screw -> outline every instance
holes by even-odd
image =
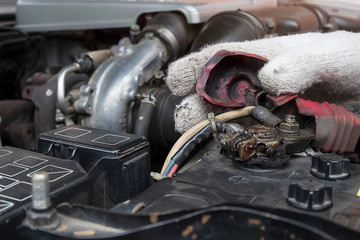
[[[285,118],[285,122],[288,123],[296,123],[296,119],[294,115],[290,114],[287,114]]]
[[[35,210],[45,210],[51,208],[50,193],[49,177],[48,174],[44,171],[39,171],[41,172],[37,172],[32,175],[32,208]]]
[[[137,42],[138,36],[140,33],[140,26],[136,24],[132,24],[130,28],[130,39],[133,44],[135,44]]]

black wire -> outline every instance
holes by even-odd
[[[183,163],[189,156],[194,148],[197,146],[206,139],[210,137],[214,132],[214,131],[211,124],[210,123],[205,126],[193,136],[175,153],[171,159],[180,167]],[[216,128],[217,132],[226,132],[233,131],[229,125],[223,122],[216,122]]]

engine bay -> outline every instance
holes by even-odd
[[[260,78],[260,70],[272,60],[266,56],[243,51],[231,51],[221,47],[225,43],[244,43],[305,33],[360,32],[360,4],[344,1],[172,1],[93,1],[89,0],[59,1],[19,0],[16,4],[16,13],[9,11],[0,14],[0,230],[3,239],[261,239],[358,239],[360,235],[360,170],[359,147],[360,125],[359,110],[338,104],[338,98],[323,98],[324,89],[316,83],[309,92],[275,94],[268,91]],[[179,72],[179,82],[170,82],[169,66],[186,55],[192,57],[210,46],[219,46],[210,59],[186,68],[201,68],[195,83],[187,83],[187,72]],[[340,98],[351,99],[351,94],[343,93]],[[191,94],[183,93],[188,88]]]

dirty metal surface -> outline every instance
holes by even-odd
[[[236,161],[242,162],[242,167],[250,167],[250,166],[263,169],[279,168],[288,164],[291,154],[302,152],[309,148],[309,143],[315,136],[313,131],[300,129],[297,123],[297,127],[295,131],[289,131],[282,129],[282,124],[290,124],[285,122],[280,124],[280,128],[275,128],[259,124],[252,126],[243,131],[235,132],[221,133],[217,134],[217,138],[220,142],[222,147],[221,153]]]
[[[246,161],[258,156],[263,155],[267,156],[267,153],[276,149],[281,143],[281,137],[277,133],[277,132],[274,128],[263,125],[254,125],[249,128],[244,132],[239,132],[221,133],[216,136],[221,142],[223,147],[228,149],[229,151],[237,153],[238,157],[235,159],[238,161]]]

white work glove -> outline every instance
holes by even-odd
[[[296,93],[305,98],[315,101],[325,101],[342,105],[350,111],[358,111],[360,107],[360,33],[352,33],[343,31],[328,33],[309,33],[279,37],[269,38],[254,41],[223,43],[205,47],[201,51],[190,54],[170,64],[168,71],[167,82],[169,88],[175,95],[187,96],[177,107],[175,114],[175,127],[177,131],[183,133],[197,123],[207,118],[209,112],[218,113],[221,108],[212,106],[196,93],[195,88],[197,80],[205,64],[220,50],[243,52],[258,55],[269,60],[262,69],[257,73],[264,90],[275,95]]]

